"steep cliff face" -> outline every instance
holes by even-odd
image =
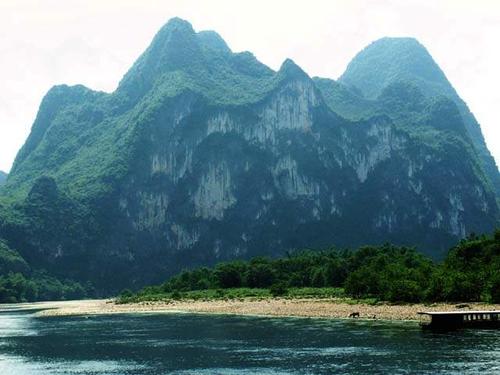
[[[429,97],[445,96],[455,103],[470,138],[478,154],[484,171],[492,187],[500,197],[500,174],[493,158],[487,148],[479,124],[465,102],[461,99],[442,71],[432,58],[428,51],[416,40],[412,38],[382,38],[369,45],[354,58],[348,66],[345,73],[340,77],[339,81],[348,86],[356,88],[364,98],[373,99],[379,96],[387,86],[395,82],[401,81],[410,82],[420,89],[423,95]]]
[[[469,233],[490,231],[498,222],[499,212],[492,187],[460,109],[452,99],[435,98],[418,85],[400,80],[386,82],[380,93],[365,97],[360,91],[330,80],[312,79],[289,59],[275,73],[247,53],[234,54],[215,32],[196,33],[187,22],[174,18],[158,34],[112,94],[96,93],[84,88],[60,86],[51,90],[43,101],[31,135],[19,154],[4,192],[3,203],[22,217],[36,216],[36,230],[29,229],[33,224],[18,225],[12,215],[4,216],[0,234],[28,260],[56,273],[81,280],[90,279],[103,289],[110,290],[161,280],[178,269],[231,258],[279,254],[290,248],[357,245],[389,241],[414,245],[437,258],[448,245]],[[35,212],[31,202],[45,190],[51,202],[38,198]]]

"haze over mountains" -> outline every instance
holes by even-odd
[[[310,77],[291,60],[286,60],[277,73],[261,63],[249,52],[233,53],[219,35],[213,31],[195,32],[188,22],[174,18],[165,25],[111,94],[96,92],[82,86],[54,86],[43,99],[32,130],[0,192],[0,238],[10,254],[18,254],[34,270],[43,269],[60,278],[91,282],[100,290],[106,292],[157,282],[179,269],[232,258],[282,254],[286,250],[303,247],[350,246],[388,241],[418,246],[420,250],[438,259],[447,247],[468,234],[490,232],[499,222],[500,174],[484,142],[479,124],[424,47],[412,38],[384,38],[373,43],[355,57],[339,81]]]

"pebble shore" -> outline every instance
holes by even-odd
[[[371,305],[360,303],[349,303],[344,300],[332,299],[290,299],[280,298],[250,299],[239,300],[225,300],[193,301],[189,300],[156,302],[147,302],[124,304],[117,304],[112,300],[91,300],[52,302],[45,302],[29,304],[29,309],[40,309],[35,315],[40,316],[46,316],[100,315],[124,313],[193,313],[228,314],[279,317],[345,318],[349,318],[354,312],[357,319],[385,320],[404,320],[417,321],[423,319],[416,313],[424,311],[477,310],[500,310],[500,305],[473,303],[459,305],[442,303],[429,305],[419,304],[394,305],[390,304],[381,304]]]

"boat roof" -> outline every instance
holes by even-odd
[[[456,315],[475,314],[500,314],[500,310],[486,310],[482,311],[478,310],[464,310],[460,311],[430,311],[418,312],[418,314],[433,315]]]

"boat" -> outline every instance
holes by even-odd
[[[418,312],[418,314],[430,317],[430,322],[421,323],[424,329],[447,330],[454,329],[467,328],[496,329],[500,328],[500,318],[499,320],[500,311],[492,310],[494,311],[478,311],[467,310],[463,311],[430,311]]]

